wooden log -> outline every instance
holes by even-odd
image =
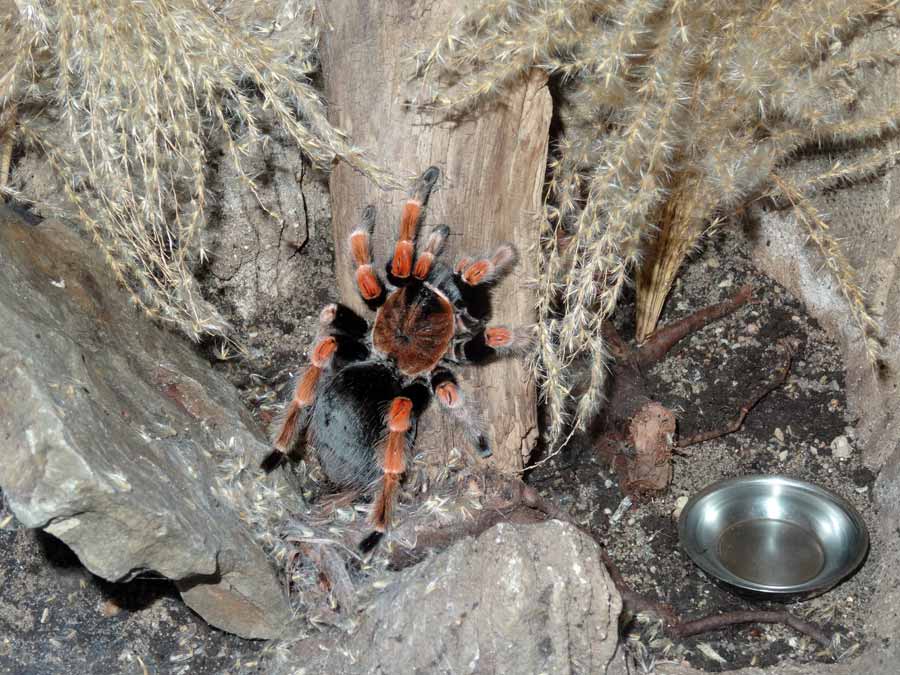
[[[525,286],[537,273],[537,222],[545,171],[552,104],[543,74],[536,73],[509,92],[502,104],[469,120],[449,122],[439,114],[409,105],[427,94],[414,76],[412,54],[448,25],[461,4],[448,0],[399,1],[327,0],[319,4],[324,27],[322,45],[323,68],[330,121],[350,134],[355,143],[370,151],[379,161],[401,175],[415,176],[431,165],[438,165],[444,174],[430,202],[426,222],[447,224],[452,232],[446,254],[452,260],[463,253],[489,252],[503,240],[515,244],[521,257],[516,269],[495,289],[493,323],[520,325],[534,323],[535,291]],[[492,460],[500,470],[521,470],[538,436],[535,387],[524,364],[506,359],[482,368],[468,368],[461,374],[467,391],[479,399],[494,452]],[[346,165],[336,165],[330,179],[339,291],[343,302],[364,311],[355,289],[346,241],[366,204],[374,204],[378,210],[373,252],[382,266],[393,250],[401,206],[406,196],[402,191],[383,191]],[[467,447],[461,430],[432,405],[421,421],[415,450],[444,451],[452,447]]]

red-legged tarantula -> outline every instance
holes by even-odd
[[[399,482],[406,466],[406,452],[415,437],[416,421],[434,395],[444,409],[463,424],[467,436],[482,457],[492,454],[475,405],[463,393],[452,369],[457,364],[482,363],[498,354],[513,352],[528,343],[524,331],[501,326],[486,327],[490,310],[489,295],[494,281],[515,263],[516,251],[510,244],[501,244],[490,257],[460,259],[452,272],[438,257],[450,231],[445,225],[431,228],[415,243],[423,210],[441,171],[431,166],[416,182],[413,193],[403,207],[398,238],[392,260],[387,264],[385,285],[372,265],[370,238],[375,222],[375,208],[369,205],[362,214],[362,222],[351,234],[349,240],[358,289],[365,303],[376,312],[373,326],[343,304],[327,305],[320,314],[320,334],[311,354],[311,364],[299,378],[275,431],[272,452],[262,465],[268,471],[280,464],[305,429],[307,438],[316,447],[326,476],[338,486],[378,489],[370,520],[377,533],[388,528]]]

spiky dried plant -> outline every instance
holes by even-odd
[[[134,302],[151,314],[177,326],[193,337],[223,330],[224,323],[200,295],[190,269],[205,256],[199,233],[206,223],[209,201],[206,172],[222,147],[250,190],[255,191],[254,178],[241,170],[241,158],[264,143],[270,128],[280,128],[313,162],[326,166],[338,157],[382,183],[391,181],[325,119],[323,104],[310,79],[317,69],[317,33],[312,0],[284,0],[274,20],[291,24],[291,40],[276,43],[264,37],[276,27],[241,23],[225,13],[228,4],[188,0],[98,0],[86,3],[67,0],[16,0],[17,8],[5,0],[0,25],[0,110],[17,121],[14,131],[23,145],[41,151],[60,177],[67,201],[103,252],[118,281],[131,290]],[[3,158],[7,167],[13,132],[4,120]]]
[[[896,2],[889,0],[495,0],[481,3],[453,24],[430,52],[419,55],[422,72],[437,88],[436,104],[461,115],[493,103],[532,68],[542,68],[557,80],[561,132],[552,161],[542,232],[543,254],[538,305],[540,324],[540,373],[550,414],[550,437],[558,439],[565,425],[573,387],[571,362],[587,355],[591,364],[591,384],[576,406],[575,419],[582,426],[601,403],[607,358],[601,332],[633,274],[638,280],[639,339],[653,331],[663,301],[681,261],[706,229],[730,218],[764,195],[791,205],[836,278],[863,333],[873,361],[878,353],[878,326],[868,312],[853,270],[808,197],[814,190],[879,172],[899,155],[874,142],[872,152],[847,167],[838,165],[802,186],[790,183],[784,168],[809,149],[873,142],[897,131],[900,107],[861,114],[858,105],[873,71],[896,66],[900,49],[866,51],[854,45],[880,22],[897,23]]]

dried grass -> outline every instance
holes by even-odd
[[[383,184],[394,180],[367,160],[325,117],[323,102],[310,81],[318,67],[313,0],[284,0],[268,26],[228,18],[228,4],[186,0],[95,0],[91,2],[22,0],[14,7],[7,1],[0,31],[0,109],[18,118],[15,133],[26,148],[41,151],[58,174],[71,212],[85,225],[120,283],[131,290],[133,301],[151,315],[175,325],[192,337],[226,331],[227,325],[202,298],[190,270],[206,256],[199,233],[205,227],[210,206],[207,176],[221,147],[247,186],[255,194],[254,178],[241,169],[241,158],[264,145],[270,129],[278,128],[312,161],[324,167],[339,158]],[[291,41],[275,42],[264,37],[282,24],[290,25]],[[10,131],[0,138],[6,159],[14,141]],[[28,200],[4,186],[5,194]]]

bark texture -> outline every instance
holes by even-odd
[[[525,282],[536,275],[537,216],[546,163],[551,103],[544,76],[538,73],[509,93],[504,106],[481,113],[477,118],[450,123],[436,113],[417,110],[410,102],[428,97],[413,72],[412,54],[450,21],[461,6],[448,0],[366,2],[362,0],[333,0],[320,3],[324,27],[322,55],[331,120],[398,174],[414,176],[432,164],[440,167],[444,176],[429,203],[428,223],[446,223],[452,231],[446,256],[492,251],[499,242],[510,241],[519,249],[520,262],[494,292],[493,322],[516,325],[533,323],[535,301]],[[503,470],[521,469],[537,438],[535,387],[522,363],[509,359],[463,373],[466,390],[480,401],[494,451],[493,462]],[[404,193],[383,191],[345,165],[337,165],[331,177],[338,285],[342,299],[356,309],[364,309],[355,289],[346,241],[366,204],[374,204],[378,210],[373,250],[381,269],[393,249]],[[423,418],[417,442],[417,451],[466,446],[461,431],[432,406]]]

